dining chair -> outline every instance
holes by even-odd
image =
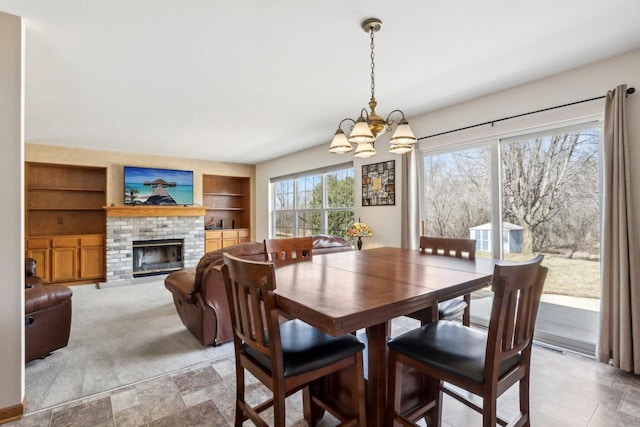
[[[420,249],[421,253],[435,255],[447,256],[459,258],[465,258],[471,260],[475,260],[476,243],[475,239],[443,238],[420,236]],[[438,305],[438,318],[444,320],[449,320],[456,319],[462,316],[462,321],[465,326],[470,326],[470,308],[471,298],[470,294],[465,294],[464,296],[440,302]],[[409,317],[419,318],[416,314]]]
[[[493,301],[487,333],[462,325],[458,322],[439,320],[401,335],[389,341],[388,396],[386,425],[413,425],[416,420],[425,416],[432,421],[428,425],[440,426],[441,420],[443,392],[483,414],[483,427],[495,427],[496,423],[507,425],[506,421],[496,416],[497,398],[513,385],[519,381],[519,416],[508,425],[530,426],[529,392],[531,348],[536,318],[542,291],[548,269],[540,264],[544,255],[539,255],[532,260],[520,263],[500,264],[495,265],[492,283]],[[419,409],[415,408],[409,413],[400,414],[403,366],[413,368],[430,378],[432,401]],[[470,401],[469,397],[450,389],[445,382],[483,398],[482,408]]]
[[[264,239],[264,245],[265,261],[272,261],[277,264],[287,263],[289,262],[301,260],[304,258],[311,257],[313,250],[313,239],[310,235],[306,237],[276,239]]]
[[[332,337],[298,319],[290,320],[280,323],[275,293],[276,285],[275,263],[241,259],[225,253],[222,271],[231,313],[236,370],[235,426],[240,427],[245,420],[250,420],[257,426],[268,426],[260,414],[272,406],[274,426],[285,427],[285,398],[296,391],[303,390],[303,407],[305,418],[313,426],[326,409],[346,426],[362,426],[366,425],[363,362],[364,344],[353,335]],[[339,403],[334,402],[326,393],[314,392],[323,390],[328,379],[327,375],[348,369],[350,381],[350,396]],[[273,397],[255,406],[250,406],[245,396],[245,369],[271,390]]]

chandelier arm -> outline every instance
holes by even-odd
[[[390,127],[393,123],[395,123],[392,119],[391,121],[391,116],[392,114],[397,112],[401,114],[402,117],[401,117],[400,121],[405,120],[406,120],[405,115],[401,110],[397,109],[392,111],[387,115],[386,122]]]
[[[353,125],[351,127],[352,130],[354,125],[355,126],[356,121],[354,119],[350,118],[344,118],[339,124],[338,129],[341,129],[344,122],[347,121],[353,122]]]

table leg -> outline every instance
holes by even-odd
[[[387,342],[390,331],[390,323],[386,322],[366,328],[367,337],[368,373],[368,378],[366,386],[367,420],[367,424],[371,426],[383,427],[384,423],[386,403],[387,379],[387,353],[388,355]]]

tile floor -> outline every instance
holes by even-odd
[[[193,367],[55,407],[28,414],[21,419],[4,425],[8,427],[28,426],[47,427],[76,426],[115,427],[144,426],[148,427],[177,426],[233,426],[235,378],[233,357],[212,362],[201,364]],[[536,346],[532,358],[532,388],[531,392],[532,426],[592,427],[640,426],[640,377],[623,372],[587,357],[568,352],[562,353]],[[445,427],[461,427],[482,425],[480,416],[451,398],[444,402],[443,419]],[[287,412],[289,426],[305,426],[301,408],[301,392],[287,398]],[[517,410],[517,387],[513,387],[500,398],[499,414],[507,418]],[[251,397],[258,403],[270,392],[254,379],[248,388]],[[337,420],[326,414],[319,425],[323,427],[334,426]],[[397,327],[394,323],[394,335],[407,326]]]

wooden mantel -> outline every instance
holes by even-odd
[[[121,205],[119,206],[104,206],[104,208],[108,217],[133,217],[184,216],[205,216],[206,211],[206,207],[199,206],[165,205],[148,206],[136,205]]]

